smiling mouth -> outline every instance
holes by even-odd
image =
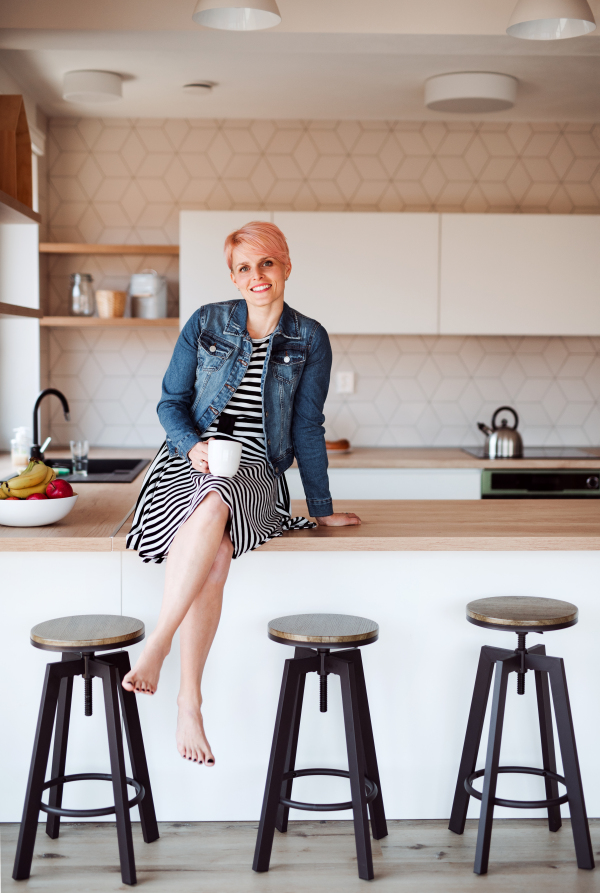
[[[249,289],[254,293],[262,293],[270,289],[272,285],[268,284],[261,284],[263,285],[258,285]]]

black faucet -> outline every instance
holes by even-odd
[[[30,459],[36,459],[41,460],[42,456],[40,448],[39,435],[39,407],[44,397],[51,394],[56,395],[61,401],[63,407],[64,417],[68,421],[70,417],[69,412],[69,405],[67,400],[63,393],[57,389],[53,388],[46,388],[40,392],[36,400],[33,411],[33,442],[30,452]]]

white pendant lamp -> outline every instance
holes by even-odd
[[[593,14],[587,0],[519,0],[514,10],[506,30],[510,36],[531,40],[555,40],[583,36],[596,29],[596,24]]]
[[[99,103],[116,101],[122,98],[122,77],[118,74],[109,72],[84,70],[82,71],[73,71],[65,73],[63,83],[63,99],[70,102],[85,103]]]
[[[196,23],[207,27],[224,30],[245,31],[260,30],[270,28],[280,23],[281,17],[277,4],[274,0],[199,0],[192,17]]]
[[[505,74],[485,72],[458,72],[439,75],[429,78],[425,83],[425,103],[428,108],[435,111],[455,113],[474,114],[506,110],[514,105],[516,98],[517,80],[513,77]]]

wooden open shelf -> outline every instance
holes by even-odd
[[[24,317],[42,319],[42,312],[38,309],[25,307],[20,305],[16,305],[4,302],[0,302],[0,316]]]
[[[35,223],[39,224],[41,220],[40,214],[34,211],[26,205],[4,192],[0,190],[0,223],[15,224],[30,224]]]
[[[123,245],[74,243],[49,243],[40,243],[39,250],[41,254],[96,255],[164,255],[179,256],[179,245]]]
[[[135,328],[154,327],[179,328],[179,318],[144,319],[138,318],[110,318],[67,316],[45,316],[40,319],[40,325],[46,327],[75,327],[84,328],[91,327],[124,328]]]

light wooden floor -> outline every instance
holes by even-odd
[[[139,888],[151,893],[352,893],[367,890],[367,883],[357,878],[352,824],[346,821],[292,822],[286,835],[276,834],[270,872],[261,874],[252,873],[251,866],[257,823],[160,823],[161,839],[148,846],[143,843],[138,823],[134,827]],[[449,832],[444,821],[390,821],[388,838],[373,845],[376,878],[371,885],[382,893],[469,893],[476,890],[491,893],[585,893],[600,891],[600,867],[595,871],[579,871],[576,866],[569,822],[557,834],[550,834],[541,820],[497,820],[494,826],[490,871],[484,878],[472,872],[476,831],[476,822],[469,822],[462,838]],[[121,883],[114,826],[107,823],[64,824],[59,840],[49,840],[40,824],[30,880],[14,882],[11,877],[18,825],[2,825],[2,893],[45,891],[88,893],[130,889]],[[595,851],[600,850],[600,819],[590,823]]]

